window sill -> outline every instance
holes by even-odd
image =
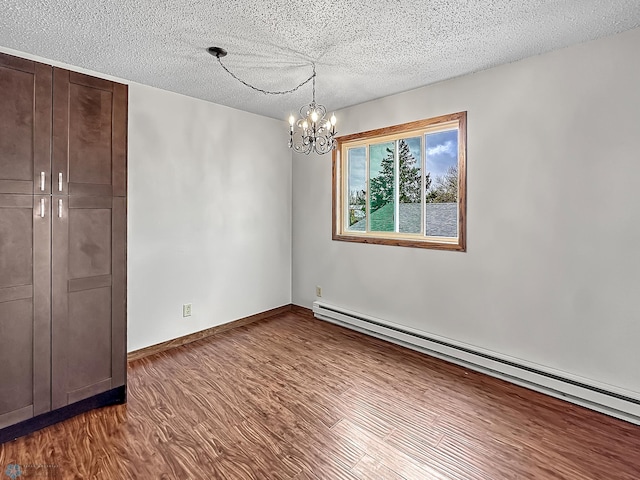
[[[397,246],[441,250],[466,252],[466,245],[464,239],[459,238],[451,239],[432,237],[422,240],[410,238],[401,239],[396,236],[392,237],[388,237],[383,235],[378,236],[370,234],[365,236],[356,234],[334,233],[332,237],[333,241],[343,241],[357,243],[376,244],[380,245]]]

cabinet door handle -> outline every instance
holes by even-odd
[[[64,200],[60,199],[58,201],[58,217],[61,218],[62,218],[63,205],[63,201]]]
[[[40,214],[41,218],[44,218],[45,216],[45,199],[41,199],[40,204]]]
[[[46,173],[41,171],[40,179],[40,187],[41,191],[45,191],[45,190]]]
[[[63,174],[61,171],[58,176],[58,186],[59,192],[62,192],[63,190]]]

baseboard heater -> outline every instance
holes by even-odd
[[[470,345],[396,324],[321,302],[317,301],[313,303],[313,311],[316,318],[347,327],[460,365],[582,406],[640,425],[640,394],[532,363],[499,354]]]

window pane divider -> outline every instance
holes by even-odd
[[[394,145],[394,232],[399,232],[399,190],[400,180],[399,151],[399,140],[395,140]]]
[[[426,133],[422,133],[421,136],[421,195],[420,203],[421,207],[421,220],[420,233],[426,237],[426,196],[427,192],[426,183],[427,159],[426,155],[427,147],[427,137]]]
[[[365,232],[368,233],[370,232],[370,196],[371,192],[370,187],[370,164],[369,160],[370,156],[369,149],[370,151],[369,145],[366,145],[365,154],[365,169],[366,191],[365,197],[366,205],[366,209],[365,216],[366,220],[365,225]]]

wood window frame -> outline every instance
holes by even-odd
[[[332,152],[332,240],[341,241],[455,251],[466,251],[466,177],[467,111],[455,113],[368,131],[338,137],[336,149]],[[437,131],[439,126],[445,126],[457,123],[458,138],[458,236],[450,239],[443,237],[429,237],[422,234],[409,234],[394,232],[362,232],[352,231],[346,232],[345,221],[344,195],[346,194],[346,182],[347,176],[343,174],[347,159],[345,153],[350,146],[365,145],[401,138],[407,138],[418,134],[423,135],[429,130]],[[422,158],[422,169],[426,167],[426,158]]]

